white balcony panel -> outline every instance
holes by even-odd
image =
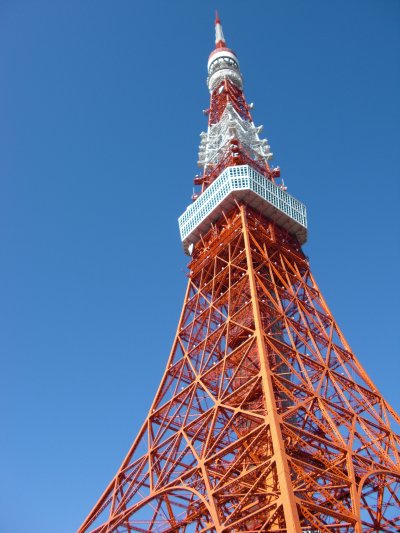
[[[178,219],[181,237],[186,252],[191,243],[195,243],[210,229],[211,225],[234,206],[236,201],[242,201],[260,213],[264,215],[295,236],[302,245],[307,240],[307,230],[306,207],[300,202],[281,188],[247,165],[227,167],[221,174],[186,210]]]

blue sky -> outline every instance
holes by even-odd
[[[177,219],[190,200],[200,132],[206,128],[207,89],[205,83],[207,57],[213,47],[213,10],[219,8],[227,41],[238,54],[244,76],[247,100],[255,103],[253,114],[256,124],[262,124],[290,193],[308,205],[309,241],[304,248],[322,292],[355,353],[384,396],[400,412],[398,327],[399,301],[399,178],[400,4],[395,0],[260,0],[137,2],[131,0],[5,1],[0,2],[0,186],[0,320],[2,430],[0,438],[0,529],[6,533],[70,533],[76,529],[115,473],[144,418],[164,370],[185,292],[187,260],[180,247]]]

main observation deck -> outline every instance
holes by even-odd
[[[195,244],[225,212],[229,211],[238,202],[243,202],[270,219],[296,237],[301,245],[307,241],[307,228],[306,207],[283,189],[267,179],[248,165],[228,166],[213,183],[188,207],[178,220],[181,237],[185,252],[189,253],[190,244]]]

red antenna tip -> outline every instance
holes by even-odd
[[[221,23],[218,12],[216,9],[215,27],[216,37],[215,43],[217,48],[225,47],[226,46]]]

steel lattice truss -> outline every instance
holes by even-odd
[[[196,248],[190,267],[190,277],[177,333],[164,376],[146,421],[119,471],[79,531],[106,532],[289,532],[311,531],[343,533],[394,532],[400,530],[400,498],[399,419],[374,386],[351,351],[323,299],[310,271],[308,262],[296,240],[273,223],[242,205],[238,206],[215,226]]]
[[[267,214],[260,203],[239,204],[221,190],[211,203],[205,191],[229,167],[248,165],[271,182],[280,175],[279,168],[269,168],[269,145],[259,137],[261,127],[255,127],[242,90],[242,79],[236,54],[226,44],[218,15],[216,19],[216,46],[208,60],[208,82],[210,101],[208,132],[201,135],[199,162],[204,174],[195,177],[195,186],[201,186],[201,195],[193,194],[199,210],[193,219],[199,229],[191,241],[192,256],[188,286],[175,340],[162,382],[146,420],[119,471],[78,532],[171,532],[182,533],[229,532],[356,533],[400,531],[400,420],[373,385],[351,351],[323,299],[296,238],[284,231],[279,201]],[[245,191],[250,187],[238,179],[237,188]]]

